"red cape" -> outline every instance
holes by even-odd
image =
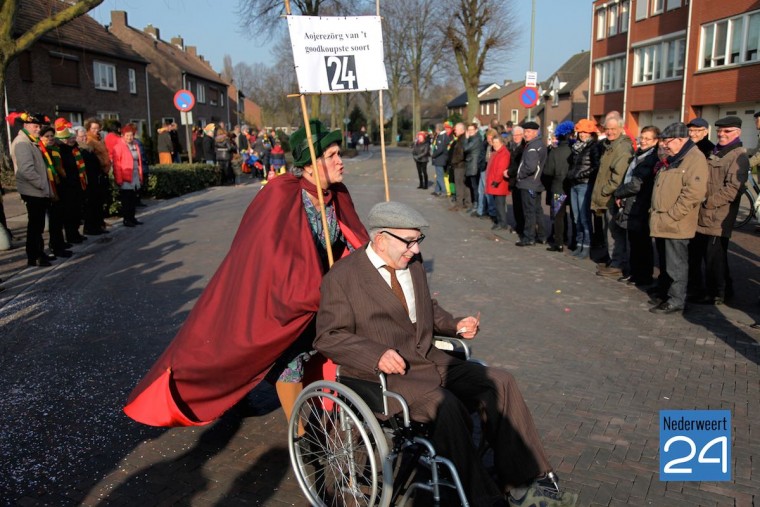
[[[208,424],[235,404],[263,379],[274,362],[306,329],[316,315],[320,296],[319,288],[324,272],[302,202],[301,188],[316,196],[316,188],[306,180],[283,174],[268,183],[252,201],[243,217],[229,252],[197,302],[177,336],[130,395],[124,412],[134,420],[151,426],[184,426]],[[338,183],[325,192],[325,201],[334,203],[341,230],[349,243],[356,249],[369,240],[345,186]]]

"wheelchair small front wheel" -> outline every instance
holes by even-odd
[[[392,473],[387,463],[388,445],[385,435],[376,418],[363,401],[354,391],[342,384],[326,381],[321,381],[308,385],[297,398],[288,427],[288,444],[292,467],[302,490],[313,506],[339,506],[384,507],[389,504],[392,493]]]

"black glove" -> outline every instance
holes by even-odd
[[[492,182],[491,185],[494,188],[498,188],[499,184],[498,182]]]

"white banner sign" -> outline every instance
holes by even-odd
[[[329,17],[287,16],[293,54],[300,92],[305,94],[328,93],[341,93],[374,90],[384,90],[388,88],[384,60],[381,18],[377,16],[345,17]]]

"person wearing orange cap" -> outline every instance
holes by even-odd
[[[575,257],[582,259],[588,258],[590,254],[592,233],[591,224],[589,181],[594,178],[599,166],[601,151],[598,142],[598,132],[595,120],[581,119],[576,124],[577,141],[572,145],[571,163],[567,178],[571,186],[570,192],[572,216],[575,223],[576,239],[576,247],[572,254]]]
[[[428,185],[427,165],[430,158],[430,142],[426,132],[420,131],[418,133],[413,147],[412,154],[416,164],[419,181],[418,189],[426,189]]]

